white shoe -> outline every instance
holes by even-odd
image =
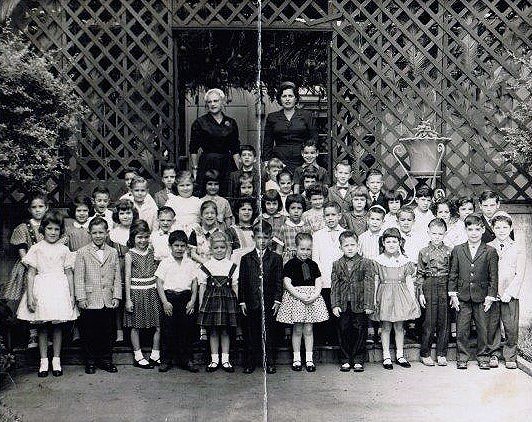
[[[435,364],[432,358],[430,356],[428,357],[421,357],[421,363],[425,365],[426,366],[435,366]]]
[[[445,356],[438,356],[437,358],[437,362],[438,366],[447,366],[447,360]]]

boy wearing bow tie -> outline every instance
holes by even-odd
[[[380,170],[372,169],[368,172],[365,183],[368,190],[368,208],[374,205],[379,205],[383,207],[386,207],[385,193],[383,189],[384,183],[384,179],[383,174]]]
[[[94,216],[91,218],[100,217],[105,219],[110,229],[114,227],[114,223],[112,218],[113,214],[112,210],[108,209],[110,202],[110,193],[109,189],[103,186],[97,186],[92,193],[92,198],[94,209]]]
[[[351,175],[352,168],[348,161],[344,160],[336,164],[334,172],[335,181],[336,181],[335,185],[330,188],[328,192],[328,202],[336,202],[341,206],[342,212],[347,212],[351,210],[352,205],[351,203],[350,186],[349,182]]]

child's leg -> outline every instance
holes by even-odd
[[[116,309],[115,314],[116,334],[116,342],[122,342],[124,338],[123,337],[123,323],[122,319],[123,309]]]
[[[495,356],[498,358],[502,357],[501,350],[501,327],[500,329],[501,322],[500,301],[494,301],[489,310],[486,314],[487,338],[487,352],[489,356]]]
[[[221,347],[222,353],[221,358],[222,364],[230,362],[229,361],[230,339],[230,337],[227,331],[227,329],[223,328],[220,333],[221,341]]]
[[[314,340],[313,331],[313,324],[311,323],[305,323],[303,326],[303,331],[305,346],[306,353],[305,362],[313,362],[313,344]]]
[[[387,321],[382,321],[381,324],[382,329],[381,332],[382,350],[383,356],[383,360],[390,359],[391,359],[390,346],[390,336],[392,327],[392,323]]]
[[[395,333],[396,353],[396,358],[404,357],[404,332],[403,321],[398,321],[393,323],[394,333]]]
[[[47,325],[43,324],[39,326],[38,331],[38,338],[39,346],[40,358],[43,359],[47,359],[48,339],[48,332]]]
[[[60,357],[62,342],[62,325],[60,324],[56,324],[54,325],[53,338],[53,357]]]
[[[353,326],[352,319],[354,316],[350,308],[343,311],[345,312],[341,312],[337,322],[338,326],[339,341],[340,349],[340,364],[342,365],[347,363],[352,365],[353,353]]]
[[[484,310],[483,303],[472,303],[471,306],[474,323],[475,321],[477,336],[477,363],[485,363],[489,361],[489,351],[487,343],[487,325],[488,319],[487,314]]]
[[[427,358],[431,356],[431,349],[433,336],[438,317],[438,306],[435,302],[438,300],[437,295],[437,286],[434,279],[429,277],[425,281],[423,285],[423,291],[426,302],[426,306],[424,314],[424,318],[422,324],[422,332],[420,348],[420,354],[421,358]]]
[[[516,362],[517,354],[518,329],[519,327],[519,300],[512,298],[510,302],[506,303],[501,303],[501,318],[504,325],[506,336],[506,342],[503,351],[503,355],[506,362]]]
[[[160,345],[161,331],[160,327],[156,327],[154,332],[152,350],[150,355],[150,359],[158,363],[160,363]]]
[[[137,328],[131,328],[131,332],[130,336],[133,350],[134,354],[134,358],[137,363],[143,366],[149,365],[149,363],[144,357],[141,350],[140,344],[139,333],[139,329]]]
[[[219,337],[220,337],[219,333],[217,329],[213,327],[211,330],[210,334],[209,339],[211,354],[211,362],[218,364],[219,362],[219,351],[220,341]]]
[[[300,353],[301,345],[301,339],[303,332],[303,324],[299,323],[294,323],[292,333],[292,344],[294,357],[293,360],[295,362],[301,362],[301,357]]]
[[[438,357],[446,357],[447,353],[449,338],[450,327],[449,324],[448,298],[447,291],[447,285],[445,282],[438,285],[438,295],[437,318],[436,328],[437,332],[437,345],[436,349]]]
[[[472,307],[472,303],[469,301],[460,301],[459,305],[460,309],[457,313],[457,363],[466,362],[470,359],[469,346],[469,340],[471,325]]]
[[[354,334],[353,355],[353,364],[358,364],[363,365],[366,358],[366,344],[368,329],[368,316],[364,313],[353,313],[352,329]]]

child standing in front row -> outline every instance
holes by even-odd
[[[494,302],[488,316],[488,343],[490,355],[490,367],[497,367],[499,358],[504,358],[506,369],[517,369],[517,347],[519,327],[519,298],[524,279],[526,267],[526,249],[510,238],[513,222],[512,218],[507,212],[499,211],[494,214],[491,220],[492,227],[496,238],[488,244],[496,249],[499,256],[498,268],[499,272],[498,297],[499,301]],[[504,328],[506,341],[501,351],[501,322]]]
[[[341,359],[340,371],[347,372],[352,368],[356,372],[364,372],[364,363],[366,356],[366,341],[368,329],[368,315],[373,314],[374,302],[374,288],[373,265],[370,260],[363,258],[357,253],[358,247],[356,234],[351,231],[344,231],[339,238],[340,245],[343,256],[333,263],[332,270],[331,294],[332,310],[333,315],[338,319],[338,329]]]
[[[296,255],[286,263],[283,270],[284,286],[284,292],[277,317],[278,322],[293,325],[292,339],[293,355],[292,371],[302,371],[301,348],[301,339],[304,338],[306,355],[305,360],[305,367],[308,372],[314,372],[316,368],[313,360],[313,324],[326,321],[329,317],[325,303],[321,295],[321,273],[316,263],[311,260],[312,246],[312,236],[308,233],[298,233],[295,238],[296,250]]]
[[[48,343],[48,330],[51,323],[53,327],[53,346],[52,375],[57,377],[62,375],[60,356],[62,341],[62,323],[75,320],[79,315],[74,299],[73,273],[74,257],[69,251],[67,247],[59,241],[64,232],[64,220],[60,211],[52,211],[46,213],[41,222],[39,229],[44,238],[30,248],[22,261],[28,267],[28,287],[21,300],[17,313],[17,318],[38,325],[39,339],[40,363],[38,377],[47,377],[50,369],[47,355]]]
[[[435,364],[431,356],[431,347],[434,333],[436,332],[437,338],[436,350],[437,362],[439,366],[447,366],[446,358],[449,336],[449,320],[447,287],[451,250],[453,249],[443,243],[447,227],[445,221],[440,218],[435,218],[429,224],[428,229],[430,240],[429,245],[421,250],[419,254],[416,278],[416,283],[420,305],[426,310],[422,325],[422,332],[420,352],[421,362],[427,366],[434,366]]]
[[[217,232],[210,236],[210,240],[212,258],[201,266],[198,271],[199,297],[199,311],[198,324],[209,332],[209,339],[211,355],[211,361],[205,370],[210,373],[217,370],[220,366],[220,359],[219,350],[221,344],[221,364],[223,371],[231,373],[235,370],[229,360],[230,336],[237,326],[237,316],[238,308],[236,292],[238,284],[238,266],[226,258],[229,240],[224,232]]]
[[[147,222],[143,220],[136,220],[130,228],[130,236],[128,242],[129,250],[125,256],[125,304],[124,327],[131,327],[131,340],[134,356],[134,366],[145,369],[150,369],[154,366],[160,364],[160,320],[162,312],[161,303],[158,296],[155,273],[157,267],[155,262],[153,249],[149,246],[150,231]],[[140,347],[139,330],[154,328],[153,345],[149,361],[144,358]]]
[[[410,368],[410,364],[404,356],[404,330],[403,325],[404,321],[416,319],[420,316],[420,310],[417,301],[407,287],[407,278],[412,278],[415,273],[414,265],[403,253],[401,233],[397,229],[391,228],[384,231],[380,239],[381,254],[374,259],[375,267],[376,287],[374,319],[381,322],[382,326],[381,336],[383,352],[383,367],[389,370],[393,369],[390,348],[390,339],[392,327],[395,333],[396,355],[396,363],[405,368]]]

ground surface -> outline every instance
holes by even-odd
[[[363,374],[340,373],[335,365],[319,365],[316,373],[294,373],[286,366],[280,366],[278,373],[267,377],[267,421],[384,421],[388,420],[429,421],[527,421],[532,413],[532,379],[519,370],[510,371],[503,368],[482,372],[472,363],[467,371],[457,371],[454,364],[444,368],[427,368],[416,362],[411,369],[396,368],[392,371],[386,371],[377,364],[369,364]],[[63,378],[38,379],[35,372],[17,376],[15,384],[0,393],[0,400],[20,414],[24,421],[211,421],[264,421],[264,377],[258,372],[251,375],[217,373],[210,375],[205,373],[189,374],[175,369],[163,375],[155,371],[147,371],[128,366],[119,366],[119,374],[98,373],[91,376],[85,375],[81,366],[66,366]]]

